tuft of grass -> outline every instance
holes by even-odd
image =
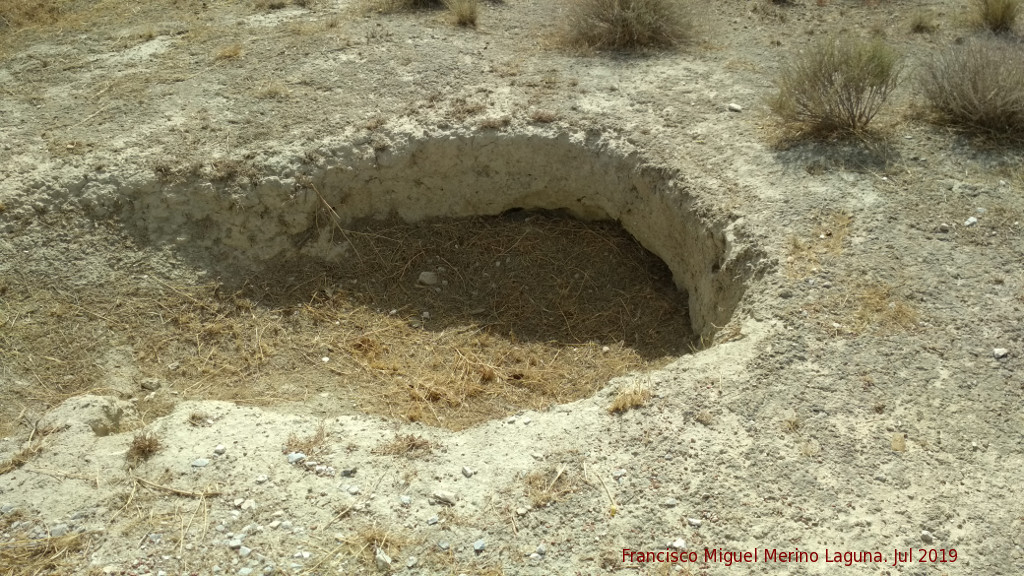
[[[144,431],[135,436],[130,445],[126,455],[126,459],[129,465],[136,465],[147,460],[157,453],[163,446],[162,442],[154,432]]]
[[[215,52],[214,57],[216,61],[233,59],[237,59],[242,55],[243,51],[242,45],[240,43],[236,43],[221,48]]]
[[[321,421],[314,432],[307,436],[299,436],[295,433],[291,433],[284,444],[283,453],[289,453],[298,452],[304,454],[308,459],[315,460],[319,460],[331,453],[331,449],[327,442],[329,438],[325,423]]]
[[[788,63],[783,69],[777,83],[777,93],[769,102],[769,106],[785,125],[795,128],[806,134],[819,135],[831,135],[864,131],[897,86],[900,73],[899,58],[895,51],[879,40],[861,40],[848,37],[837,38],[833,37],[822,41]]]
[[[538,109],[531,112],[530,117],[531,121],[538,123],[550,123],[555,122],[558,118],[557,113],[547,110],[542,110]]]
[[[565,496],[578,491],[581,487],[581,478],[568,469],[566,465],[562,465],[557,468],[551,467],[533,471],[524,477],[525,493],[532,506],[537,507],[545,506],[558,501]]]
[[[865,284],[855,295],[858,306],[854,314],[853,323],[855,328],[862,332],[871,327],[875,327],[891,330],[898,329],[909,330],[917,325],[919,314],[910,304],[897,295],[893,287],[883,282]]]
[[[411,434],[398,434],[390,441],[382,444],[372,450],[372,453],[380,455],[405,456],[410,458],[424,456],[433,452],[434,445],[431,441],[422,437]]]
[[[713,414],[707,410],[701,410],[694,418],[701,424],[707,427],[709,427],[713,424],[714,420]]]
[[[629,50],[649,48],[664,49],[683,45],[696,39],[698,14],[691,3],[684,0],[569,0],[567,24],[563,40],[567,45],[580,48],[598,50]]]
[[[40,574],[67,574],[72,572],[75,566],[82,566],[87,560],[82,557],[86,547],[86,536],[81,533],[74,533],[63,536],[50,538],[16,538],[4,542],[0,549],[0,571],[6,576],[32,576]]]
[[[975,18],[979,26],[997,34],[1007,34],[1012,32],[1016,24],[1016,20],[1020,10],[1021,0],[975,0]]]
[[[936,32],[940,25],[935,21],[934,16],[930,11],[922,10],[917,10],[911,15],[910,32],[917,34],[928,34]]]
[[[974,40],[936,55],[926,64],[920,77],[920,86],[928,103],[940,122],[954,125],[972,131],[1007,137],[1020,136],[1024,128],[1024,48],[1009,45],[994,38]]]
[[[478,6],[478,0],[444,0],[445,5],[450,12],[454,22],[457,26],[466,27],[475,27],[477,22]]]
[[[204,427],[212,424],[212,420],[207,413],[199,411],[193,411],[188,418],[188,423],[193,427]]]
[[[608,408],[608,412],[614,414],[620,414],[632,409],[640,407],[646,404],[651,399],[651,391],[638,382],[634,384],[620,389],[612,403]]]

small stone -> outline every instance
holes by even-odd
[[[378,570],[385,571],[389,569],[392,563],[392,559],[381,549],[377,548],[375,556],[375,560]]]
[[[418,283],[427,286],[435,286],[440,282],[440,278],[436,272],[429,271],[425,271],[420,273],[418,279]]]
[[[343,468],[341,471],[341,477],[352,477],[356,475],[357,471],[357,467],[351,467],[349,468]]]
[[[439,490],[434,492],[432,496],[438,503],[451,506],[455,504],[457,499],[453,493],[447,491]]]
[[[541,555],[537,553],[532,553],[528,556],[531,561],[538,562],[542,559]]]
[[[728,110],[732,112],[742,112],[743,108],[739,104],[735,103],[730,103],[728,106]]]
[[[517,515],[521,516],[525,516],[528,512],[528,508],[524,507],[518,507],[516,511]]]
[[[407,560],[406,563],[406,567],[410,569],[414,567],[417,563],[418,562],[418,558],[414,556],[410,556]]]
[[[440,550],[444,551],[448,551],[450,548],[450,544],[447,540],[442,540],[438,542],[438,546]]]
[[[227,542],[228,547],[232,549],[239,549],[243,544],[243,540],[240,538],[233,538]]]
[[[153,544],[159,544],[162,540],[162,534],[156,533],[150,533],[148,537],[149,542]],[[51,535],[53,535],[52,533],[51,531]]]
[[[210,464],[210,460],[205,458],[200,458],[192,461],[191,466],[195,468],[202,468],[207,466]]]
[[[257,484],[261,484],[265,483],[269,480],[268,476],[261,474],[256,477],[255,481]]]
[[[475,471],[469,468],[464,466],[461,471],[462,475],[467,479],[472,477],[475,473]]]
[[[155,391],[161,388],[162,384],[160,380],[155,378],[147,378],[142,380],[140,384],[142,389],[148,391]]]
[[[299,452],[293,452],[289,454],[288,453],[287,457],[289,464],[293,464],[298,463],[306,459],[306,457],[303,453]]]
[[[426,521],[428,525],[434,525],[438,523],[440,518],[436,515],[433,516],[427,519],[427,521]]]
[[[240,576],[248,576],[252,574],[253,573],[253,569],[248,567],[243,567],[238,570],[237,574]]]
[[[695,518],[688,518],[687,521],[690,526],[696,528],[700,528],[702,524],[702,520]]]
[[[792,297],[793,295],[793,291],[787,288],[782,288],[784,289],[779,290],[778,295],[781,298],[787,299]]]
[[[928,544],[932,543],[934,539],[932,533],[926,530],[921,530],[921,539],[924,543]]]
[[[238,552],[240,557],[247,557],[252,553],[252,549],[243,545],[238,548]]]
[[[347,488],[347,492],[352,495],[356,495],[360,493],[360,489],[357,485],[352,485]]]
[[[614,479],[618,481],[628,473],[625,469],[618,469],[612,472],[612,474]]]
[[[282,523],[282,522],[278,520],[274,520],[267,526],[272,529],[277,529]]]
[[[401,495],[400,500],[401,505],[407,507],[411,505],[412,500],[410,496],[406,495]]]
[[[521,419],[523,425],[527,425],[532,421],[529,417],[525,417]]]
[[[943,233],[948,233],[950,230],[950,226],[946,223],[940,223],[937,228],[938,232]]]
[[[664,506],[670,508],[676,507],[678,504],[678,500],[674,498],[667,498],[663,503]]]
[[[975,225],[978,221],[977,217],[971,216],[964,222],[964,226],[966,227],[970,227]]]
[[[9,504],[1,506],[0,509],[0,513],[4,514],[8,514],[14,511],[17,508],[13,505]]]
[[[546,545],[542,543],[537,546],[535,553],[541,556],[546,556]]]
[[[248,510],[256,508],[256,504],[254,500],[250,499],[246,499],[241,505],[240,508],[243,510]]]
[[[292,521],[284,521],[280,524],[280,528],[284,530],[291,530],[293,527]]]
[[[476,553],[480,553],[484,551],[486,547],[485,539],[479,539],[473,543],[473,548]]]
[[[1009,350],[1005,348],[993,348],[993,355],[995,359],[1001,359],[1007,357],[1009,353]]]
[[[686,544],[685,540],[681,539],[677,539],[668,545],[672,548],[674,549],[681,550],[686,549]]]
[[[219,455],[223,455],[226,451],[226,447],[223,445],[218,445],[213,450],[214,454]]]
[[[50,537],[55,538],[59,538],[66,535],[70,531],[69,527],[65,524],[59,524],[52,527],[49,531]]]

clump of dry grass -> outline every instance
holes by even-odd
[[[160,439],[154,432],[148,431],[143,431],[135,436],[130,444],[126,455],[126,459],[129,465],[133,466],[145,461],[150,458],[162,449],[163,445]]]
[[[392,440],[381,444],[373,449],[372,453],[380,455],[403,456],[410,458],[426,456],[432,453],[435,445],[429,440],[425,438],[411,434],[396,434]]]
[[[1005,34],[1013,32],[1020,9],[1021,0],[974,0],[975,10],[974,18],[979,26],[997,34]]]
[[[784,432],[791,433],[799,432],[804,426],[804,422],[802,418],[794,415],[783,419],[781,426]]]
[[[776,82],[777,92],[769,102],[769,106],[783,124],[805,135],[823,136],[864,131],[880,111],[897,84],[900,72],[897,53],[879,40],[866,41],[848,37],[826,39],[792,60],[785,66]]]
[[[1005,137],[1019,137],[1024,131],[1024,49],[992,38],[977,39],[935,55],[925,66],[920,79],[921,88],[930,106],[936,113],[939,121],[982,133]]]
[[[214,54],[214,60],[218,61],[223,60],[237,59],[243,54],[243,47],[239,42],[219,48]]]
[[[406,11],[421,10],[429,10],[438,9],[446,7],[445,0],[371,0],[373,8],[378,12],[387,14]]]
[[[703,410],[698,412],[695,418],[696,421],[705,426],[710,427],[714,422],[714,416],[709,410]]]
[[[326,423],[320,422],[314,432],[306,436],[300,436],[294,433],[290,434],[285,443],[282,451],[285,453],[301,453],[311,460],[321,460],[326,456],[330,454],[332,450],[328,442],[330,436],[326,429]]]
[[[573,47],[598,50],[626,50],[650,48],[671,48],[693,41],[697,34],[697,19],[699,15],[693,3],[683,0],[569,0],[566,25],[563,35],[564,42]]]
[[[939,25],[935,20],[934,14],[929,11],[923,10],[917,10],[911,15],[910,28],[910,32],[917,34],[933,33],[938,30]]]
[[[64,536],[52,538],[30,539],[17,537],[0,544],[0,572],[6,576],[35,576],[41,574],[64,574],[71,573],[75,566],[81,566],[88,562],[80,553],[84,551],[87,543],[86,536],[81,533],[73,533]]]
[[[618,392],[612,403],[608,408],[608,412],[614,414],[620,414],[632,409],[643,406],[651,399],[651,391],[641,383],[637,382],[631,385],[622,387]]]
[[[558,118],[558,114],[552,111],[536,109],[530,113],[530,120],[537,123],[550,123],[555,122]]]
[[[377,524],[360,526],[353,534],[345,538],[344,543],[347,547],[348,554],[367,566],[376,569],[376,559],[378,551],[382,552],[395,561],[402,549],[409,545],[410,541],[405,535],[377,525]]]
[[[565,496],[579,491],[582,487],[582,479],[565,465],[561,465],[557,467],[547,467],[531,472],[524,477],[525,493],[532,506],[537,507],[545,506],[558,501]]]
[[[0,30],[7,28],[15,29],[35,25],[42,25],[54,23],[58,20],[63,12],[63,3],[58,0],[0,0]]]
[[[450,12],[454,23],[458,26],[467,27],[475,27],[477,22],[478,6],[478,0],[444,0],[445,5]]]
[[[30,441],[24,447],[8,460],[0,463],[0,475],[4,474],[17,469],[27,463],[36,455],[42,451],[42,445],[41,441]]]
[[[872,328],[909,330],[917,325],[919,314],[910,304],[897,295],[893,287],[883,282],[864,284],[855,294],[857,308],[853,316],[853,327],[857,332],[862,332]]]
[[[193,427],[204,427],[212,424],[212,420],[207,413],[199,411],[195,411],[190,413],[188,420],[189,425]]]

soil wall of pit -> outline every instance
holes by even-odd
[[[494,132],[437,137],[385,136],[378,133],[294,159],[271,158],[260,162],[258,171],[242,166],[213,163],[222,173],[186,172],[168,176],[157,172],[120,182],[113,178],[86,180],[68,193],[87,200],[96,216],[117,216],[123,225],[151,242],[173,242],[185,253],[208,255],[212,260],[244,262],[251,266],[274,259],[302,256],[329,260],[346,256],[339,227],[359,219],[393,217],[414,221],[440,217],[496,215],[513,208],[564,210],[581,219],[614,219],[668,265],[678,288],[687,291],[693,332],[706,337],[728,322],[741,297],[757,251],[738,239],[729,219],[698,203],[698,195],[673,170],[652,166],[626,145],[580,135],[518,135]]]

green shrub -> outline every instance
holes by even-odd
[[[848,38],[832,38],[820,42],[784,66],[777,83],[778,91],[769,103],[771,109],[786,124],[819,134],[863,131],[880,110],[896,86],[899,78],[899,58],[895,52],[879,40],[865,41]]]
[[[571,45],[592,49],[603,50],[649,48],[669,48],[689,42],[695,38],[697,15],[687,0],[570,0],[565,41]]]
[[[921,88],[928,103],[942,121],[972,130],[1007,136],[1024,133],[1024,48],[991,38],[976,40],[954,47],[933,57],[924,67],[920,80]]]

